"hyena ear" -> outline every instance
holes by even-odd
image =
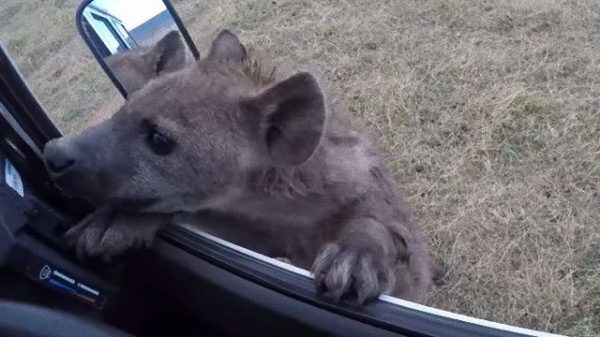
[[[254,131],[259,137],[258,141],[265,145],[272,162],[277,165],[292,166],[300,165],[310,158],[317,147],[323,133],[326,116],[326,111],[323,94],[315,78],[310,73],[299,73],[275,85],[256,97],[246,100],[243,104],[248,111],[249,124],[253,126]]]
[[[174,30],[170,32],[158,41],[149,53],[154,73],[157,76],[164,74],[173,72],[181,69],[185,66],[186,48],[177,31]]]
[[[221,31],[212,43],[211,49],[207,58],[217,61],[224,62],[222,61],[243,62],[247,57],[247,52],[245,48],[241,43],[238,37],[229,30],[226,29]]]
[[[121,83],[126,92],[130,94],[142,88],[151,80],[164,74],[176,71],[185,67],[186,52],[186,48],[177,31],[171,31],[164,36],[152,46],[140,47],[111,56],[107,57],[105,60],[117,78]]]

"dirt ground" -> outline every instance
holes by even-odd
[[[389,157],[404,197],[414,210],[416,218],[432,239],[431,252],[446,264],[450,272],[446,285],[435,291],[430,303],[434,307],[519,326],[577,336],[600,336],[600,40],[600,4],[595,0],[382,0],[310,1],[276,0],[220,1],[178,0],[173,2],[202,53],[206,54],[210,39],[223,27],[237,32],[248,47],[273,60],[316,67],[328,77],[330,98],[345,107],[371,127]],[[108,116],[123,102],[78,36],[73,23],[77,0],[33,1],[3,0],[0,4],[0,38],[13,55],[38,96],[61,129],[68,133]]]

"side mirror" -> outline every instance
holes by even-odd
[[[182,68],[187,63],[199,58],[199,53],[177,14],[168,0],[84,0],[79,7],[76,16],[76,23],[80,34],[110,79],[125,98],[142,87],[153,78],[165,73]]]

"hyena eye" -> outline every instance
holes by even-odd
[[[165,135],[160,133],[156,129],[152,128],[149,132],[147,137],[147,141],[149,146],[152,150],[152,151],[158,155],[166,155],[172,152],[175,146],[175,142],[172,139]]]

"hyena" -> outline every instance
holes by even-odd
[[[129,97],[121,108],[108,120],[84,130],[79,134],[53,140],[46,145],[44,154],[47,167],[56,184],[67,194],[87,198],[98,209],[67,233],[79,250],[92,255],[116,254],[131,247],[150,243],[157,229],[169,223],[185,222],[193,224],[210,233],[270,256],[287,258],[296,265],[313,271],[318,291],[336,300],[343,298],[361,304],[384,293],[423,303],[433,283],[433,269],[423,235],[412,222],[407,208],[399,198],[395,183],[375,145],[365,133],[351,124],[346,112],[328,101],[318,80],[310,73],[302,72],[280,79],[274,72],[262,71],[257,62],[251,59],[236,35],[225,29],[216,37],[207,56],[191,65],[173,69],[151,79]],[[177,52],[171,51],[158,58],[166,65]]]

